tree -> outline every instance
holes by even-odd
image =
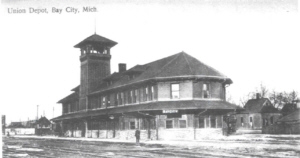
[[[290,91],[289,97],[289,101],[293,102],[294,101],[298,100],[298,91],[297,93],[294,89],[291,93]]]
[[[261,83],[259,88],[256,88],[256,92],[260,94],[261,98],[265,98],[268,97],[268,91],[269,91],[266,87],[266,86]]]
[[[244,107],[248,100],[253,99],[255,98],[256,94],[255,92],[249,92],[247,95],[241,98],[240,99],[240,103],[242,106],[243,107]]]
[[[286,104],[291,104],[296,100],[298,99],[298,92],[297,92],[293,90],[293,91],[289,93],[284,91],[285,92],[276,92],[274,89],[271,94],[270,93],[269,98],[274,106],[274,107],[279,109],[283,107]]]

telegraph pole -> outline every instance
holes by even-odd
[[[36,120],[38,120],[38,111],[39,105],[37,105],[37,115]]]

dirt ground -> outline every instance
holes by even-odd
[[[50,158],[59,157],[70,157],[74,158],[91,157],[112,157],[116,158],[121,157],[138,157],[142,158],[155,157],[164,157],[168,158],[181,157],[244,157],[300,157],[300,136],[287,135],[283,136],[273,135],[253,135],[249,136],[239,136],[227,137],[222,139],[189,141],[144,141],[138,146],[133,142],[114,142],[109,140],[103,141],[76,139],[64,139],[40,137],[3,137],[2,152],[3,157],[46,157]]]

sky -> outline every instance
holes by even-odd
[[[271,4],[269,0],[255,1],[239,1],[230,0],[226,3],[215,0],[210,3],[206,1],[191,1],[187,3],[178,0],[173,3],[155,1],[155,2],[140,3],[134,0],[127,3],[122,3],[117,1],[97,3],[93,1],[88,1],[89,6],[97,6],[97,12],[72,14],[64,12],[60,14],[8,14],[6,9],[11,8],[23,9],[28,7],[47,8],[50,13],[53,7],[61,8],[72,7],[82,9],[82,3],[64,4],[50,3],[44,6],[34,1],[30,4],[20,0],[18,5],[9,3],[1,5],[1,60],[0,64],[1,70],[1,114],[6,115],[7,123],[14,121],[23,121],[35,119],[37,115],[37,105],[39,105],[38,116],[44,115],[49,119],[61,115],[61,105],[56,102],[73,92],[69,91],[80,84],[80,64],[79,59],[80,51],[73,46],[89,36],[96,33],[119,43],[111,49],[111,73],[118,71],[118,63],[126,63],[128,69],[138,64],[145,64],[183,51],[224,74],[233,80],[233,84],[227,88],[227,93],[237,105],[240,98],[255,90],[262,82],[269,90],[284,91],[290,91],[294,90],[300,92],[300,77],[299,73],[300,61],[299,55],[300,49],[299,30],[300,26],[299,15],[295,1],[275,1]]]

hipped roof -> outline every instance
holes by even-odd
[[[105,115],[119,114],[131,112],[154,111],[161,110],[174,109],[178,110],[205,109],[215,109],[230,110],[241,109],[240,107],[233,104],[228,103],[228,102],[216,100],[193,100],[191,101],[168,101],[158,102],[144,103],[135,105],[125,106],[119,106],[111,108],[95,110],[90,111],[86,112],[86,111],[75,113],[63,115],[56,118],[52,119],[52,121],[56,121],[68,119],[81,118],[94,116]]]
[[[58,101],[57,103],[63,103],[67,101],[72,100],[79,99],[79,94],[75,92],[73,93],[72,93],[66,97]]]
[[[119,79],[111,85],[107,86],[104,82],[94,93],[116,88],[132,84],[153,80],[161,80],[181,78],[192,79],[190,78],[203,79],[214,79],[221,80],[227,84],[231,84],[232,80],[218,71],[211,67],[203,63],[191,56],[184,52],[181,52],[174,55],[154,61],[144,65],[138,65],[124,72],[124,74],[133,71],[139,70],[142,73],[135,78],[129,80],[126,75],[120,75]]]
[[[43,125],[49,125],[52,123],[45,117],[41,117],[36,123],[36,124]]]
[[[78,48],[80,48],[88,44],[93,44],[105,46],[110,47],[116,46],[115,45],[118,43],[109,39],[96,34],[94,34],[90,36],[85,39],[73,47]]]

